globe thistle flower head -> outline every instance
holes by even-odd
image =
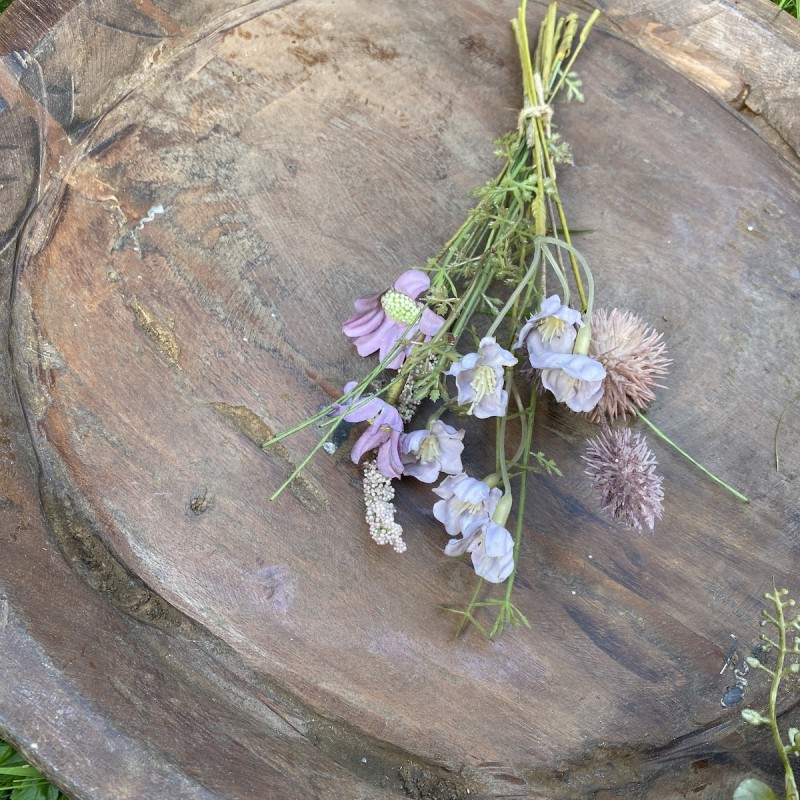
[[[603,396],[590,414],[590,419],[594,422],[605,420],[611,422],[620,416],[624,419],[646,408],[656,398],[652,388],[660,385],[656,381],[667,373],[667,368],[671,362],[666,356],[666,348],[661,334],[647,327],[638,316],[628,311],[599,309],[593,314],[591,323],[592,331],[589,354],[603,365],[606,371],[606,376],[603,382]]]
[[[588,465],[586,470],[598,494],[602,510],[608,512],[614,520],[641,531],[646,525],[652,532],[656,519],[663,515],[663,498],[662,477],[655,473],[657,462],[644,437],[639,434],[633,434],[628,427],[613,429],[606,428],[601,435],[589,441],[584,459]]]

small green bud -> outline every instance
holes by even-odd
[[[794,662],[789,665],[788,670],[791,673],[795,674],[799,672],[800,672],[800,663]]]
[[[513,496],[509,493],[502,496],[498,503],[492,516],[492,520],[499,525],[504,526],[507,520],[511,510],[513,502]]]
[[[752,656],[748,656],[745,660],[748,666],[752,669],[758,668],[761,666],[760,662],[757,658]]]
[[[588,355],[591,338],[591,327],[588,321],[584,321],[584,325],[578,331],[573,347],[573,354]]]
[[[748,724],[756,726],[763,724],[766,724],[770,721],[758,712],[752,709],[743,709],[741,713],[743,720]]]
[[[502,476],[500,472],[495,472],[484,477],[484,478],[481,480],[491,488],[496,488],[501,484],[502,480]]]
[[[789,742],[793,747],[797,747],[800,743],[798,740],[798,734],[800,734],[800,730],[794,727],[789,728],[787,733]]]

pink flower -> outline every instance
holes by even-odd
[[[468,354],[454,364],[443,374],[455,376],[459,405],[468,405],[467,413],[481,419],[495,416],[500,417],[505,415],[508,401],[508,394],[504,387],[504,367],[516,364],[517,360],[512,354],[499,346],[493,337],[484,337],[481,341],[477,352]]]
[[[403,473],[403,464],[400,457],[400,437],[403,431],[403,422],[396,408],[377,397],[372,397],[365,401],[361,398],[355,398],[338,407],[339,413],[355,405],[357,407],[343,415],[344,420],[351,423],[369,421],[371,426],[361,435],[352,448],[351,460],[357,465],[366,452],[377,449],[377,466],[382,475],[391,479],[400,478]],[[344,394],[350,392],[357,384],[354,380],[344,386]]]
[[[434,420],[428,428],[401,435],[400,444],[401,459],[404,466],[404,474],[412,476],[425,483],[431,483],[438,479],[440,472],[454,475],[462,472],[461,454],[464,448],[463,441],[465,430],[457,430],[439,420]]]
[[[440,329],[444,323],[444,319],[415,299],[430,287],[430,279],[423,271],[411,269],[403,273],[388,290],[356,300],[354,304],[357,314],[343,325],[342,331],[354,341],[359,355],[364,357],[377,352],[382,361],[390,354],[401,339],[411,342],[403,349],[399,350],[386,367],[392,369],[399,370],[406,358],[414,341],[422,334],[422,341],[429,341]]]

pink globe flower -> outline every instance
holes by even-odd
[[[403,422],[396,408],[377,397],[372,397],[365,401],[361,398],[355,398],[339,406],[337,410],[344,420],[351,423],[369,421],[370,427],[358,438],[351,451],[351,460],[357,465],[365,453],[377,448],[377,466],[381,474],[390,479],[400,478],[403,473],[403,465],[400,455],[400,437],[403,431]],[[344,394],[350,392],[357,384],[353,381],[345,385]],[[355,406],[351,412],[346,410]]]
[[[388,290],[356,300],[354,306],[357,313],[343,325],[342,331],[352,339],[360,356],[364,357],[377,352],[382,361],[390,354],[402,338],[410,342],[405,348],[399,350],[386,366],[391,369],[399,370],[406,358],[414,341],[421,337],[427,343],[441,328],[445,320],[415,299],[430,287],[430,279],[426,273],[412,269],[404,272]]]
[[[505,416],[509,396],[504,387],[504,367],[516,364],[517,360],[511,353],[498,345],[493,337],[484,337],[481,341],[477,352],[468,354],[454,364],[443,374],[455,376],[459,404],[468,406],[467,413],[481,419]]]

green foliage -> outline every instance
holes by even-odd
[[[537,471],[561,477],[563,477],[563,473],[558,467],[553,459],[547,458],[543,452],[539,451],[540,452],[532,452],[531,456],[535,459],[537,466],[532,468]]]
[[[800,4],[798,4],[798,0],[773,0],[779,8],[787,12],[796,18],[800,19]]]
[[[0,13],[1,13],[11,4],[12,0],[0,0]]]
[[[41,773],[23,759],[10,744],[0,741],[0,800],[69,800],[60,791],[43,777]]]
[[[765,594],[764,599],[770,602],[774,608],[774,613],[770,610],[763,609],[761,626],[775,628],[774,633],[761,635],[760,639],[767,648],[776,654],[775,665],[769,665],[753,655],[745,660],[752,670],[766,673],[770,679],[769,707],[767,716],[752,709],[745,709],[741,712],[743,720],[752,726],[769,726],[784,772],[785,800],[800,800],[798,790],[789,756],[800,754],[800,730],[791,727],[787,732],[788,743],[785,743],[777,723],[778,692],[783,679],[797,674],[800,667],[800,615],[793,611],[797,601],[787,597],[788,589],[777,590],[774,584],[772,592]],[[778,800],[777,795],[765,784],[753,778],[744,781],[738,786],[733,796],[734,800]]]

